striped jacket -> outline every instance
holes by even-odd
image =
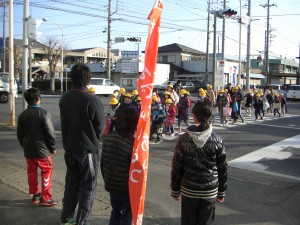
[[[198,126],[194,125],[188,128],[188,132],[180,136],[175,149],[173,158],[171,176],[171,194],[173,197],[177,197],[181,194],[187,197],[194,198],[206,198],[224,197],[227,186],[227,166],[225,148],[222,139],[212,131],[212,127],[205,131],[200,132]]]

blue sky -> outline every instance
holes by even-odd
[[[70,48],[74,49],[92,47],[101,47],[106,48],[107,34],[103,32],[107,27],[107,10],[108,0],[93,1],[89,0],[31,0],[29,9],[31,17],[37,19],[47,18],[57,23],[63,28],[65,41]],[[173,43],[177,43],[206,52],[207,10],[207,1],[197,0],[163,0],[164,6],[161,25],[161,34],[159,46],[161,46]],[[289,59],[299,56],[300,26],[300,15],[299,11],[300,5],[300,0],[271,0],[270,4],[277,4],[269,9],[271,17],[270,22],[271,26],[274,30],[271,34],[277,36],[272,39],[270,49],[270,57],[285,57]],[[112,0],[113,23],[111,24],[112,28],[112,40],[116,37],[141,37],[142,41],[140,45],[140,50],[144,49],[147,36],[148,22],[147,17],[153,5],[154,0]],[[266,23],[267,9],[261,6],[266,4],[268,0],[252,0],[252,19],[256,19],[252,23],[252,30],[251,53],[255,58],[264,48],[264,39],[266,27]],[[230,19],[226,19],[225,48],[225,54],[236,56],[238,55],[238,43],[239,25],[236,20]],[[14,38],[22,38],[23,1],[19,0],[14,0]],[[40,24],[38,31],[42,33],[38,40],[42,42],[49,36],[54,36],[61,37],[61,32],[59,27],[49,22]],[[137,50],[137,44],[127,41],[123,43],[112,44],[112,48],[116,48],[126,50]],[[242,60],[246,58],[247,30],[245,26],[242,27]],[[240,0],[230,0],[226,2],[227,6],[239,12]],[[223,8],[223,2],[214,0],[215,3],[211,5],[211,8],[217,10]],[[248,1],[241,0],[242,6],[242,11],[241,15],[246,15]],[[217,25],[217,31],[220,35],[220,44],[221,42],[222,20],[218,18]],[[211,33],[210,52],[212,52],[212,46],[213,36]],[[211,26],[210,30],[212,31],[213,19],[211,19]],[[3,11],[1,8],[1,16]]]

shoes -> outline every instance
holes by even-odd
[[[220,124],[221,127],[223,127],[223,124]]]
[[[170,136],[175,136],[175,135],[174,131],[173,134],[172,132]]]
[[[263,117],[261,115],[260,119],[263,120]]]
[[[41,193],[39,193],[34,195],[33,195],[32,199],[32,203],[35,204],[39,204],[40,202],[41,197]]]
[[[63,225],[75,225],[76,223],[76,218],[69,218],[71,219],[62,220],[60,224]]]
[[[242,118],[242,123],[244,123],[244,118]]]
[[[40,206],[45,207],[49,207],[54,206],[58,204],[58,202],[53,200],[54,199],[47,200],[49,201],[44,201],[42,198],[39,203]]]
[[[156,143],[161,143],[162,141],[162,139],[157,139]]]

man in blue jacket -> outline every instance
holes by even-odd
[[[77,204],[78,206],[76,221],[76,225],[86,225],[89,221],[93,203],[95,197],[97,184],[97,178],[99,163],[99,140],[104,129],[105,123],[105,117],[103,104],[97,96],[89,93],[87,86],[90,82],[91,76],[89,68],[83,64],[75,64],[71,71],[72,89],[63,95],[59,103],[60,109],[62,137],[63,141],[63,146],[65,150],[65,161],[67,168],[65,183],[65,188],[63,202],[63,207],[61,215],[61,224],[73,224],[69,222],[75,218],[73,218]]]

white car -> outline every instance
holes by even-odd
[[[9,98],[10,89],[9,78],[9,73],[3,72],[1,72],[0,75],[0,103],[7,103]],[[17,97],[17,89],[18,89],[16,81],[14,79],[13,92],[14,96]]]
[[[95,88],[95,94],[98,95],[102,95],[106,96],[106,97],[110,95],[115,94],[119,95],[120,87],[112,82],[113,81],[103,78],[91,78],[90,84],[89,84],[88,88],[93,87]]]
[[[288,101],[290,99],[300,99],[300,85],[290,85],[287,92],[287,97]]]

